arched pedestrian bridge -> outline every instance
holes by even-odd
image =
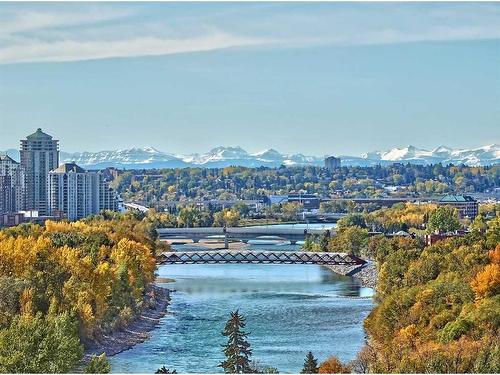
[[[334,235],[333,231],[326,229],[283,228],[277,228],[274,226],[264,226],[260,227],[230,227],[226,228],[222,227],[181,228],[164,228],[156,229],[160,239],[190,239],[197,243],[200,239],[219,238],[224,238],[227,247],[227,240],[238,240],[244,242],[251,240],[262,239],[279,239],[289,241],[294,244],[298,241],[304,241],[310,235],[321,235],[326,232],[330,236]]]
[[[210,250],[206,251],[166,252],[158,257],[158,264],[253,264],[306,264],[329,265],[362,265],[366,263],[363,259],[350,254],[342,253],[316,252],[288,251],[275,251],[253,250],[231,251],[219,251]]]

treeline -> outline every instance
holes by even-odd
[[[127,325],[149,303],[154,303],[154,298],[144,298],[151,293],[149,288],[154,278],[156,252],[163,246],[155,238],[154,224],[146,219],[139,220],[132,214],[104,213],[100,215],[74,223],[49,221],[43,226],[25,224],[0,231],[0,372],[15,373],[74,372],[82,357],[84,346],[98,339],[104,334]],[[89,366],[95,366],[102,358],[95,357]]]
[[[127,200],[160,205],[167,201],[214,199],[228,200],[235,199],[259,199],[268,194],[282,194],[302,192],[312,193],[324,196],[330,196],[340,191],[346,196],[355,197],[371,197],[382,196],[387,193],[383,186],[401,186],[400,194],[409,195],[430,195],[457,192],[461,193],[482,192],[500,185],[500,174],[498,165],[481,167],[432,165],[395,164],[388,166],[358,167],[343,167],[332,173],[323,168],[310,166],[297,167],[265,168],[230,167],[217,169],[191,168],[124,171],[113,183],[113,187]]]
[[[377,261],[378,277],[375,299],[376,305],[365,321],[365,328],[369,336],[368,343],[349,366],[351,370],[357,372],[392,373],[500,373],[500,217],[497,206],[491,206],[470,225],[470,234],[449,238],[426,247],[421,238],[401,237],[388,238],[381,235],[368,238],[365,226],[374,221],[383,226],[405,223],[410,230],[420,228],[423,223],[427,223],[429,232],[444,226],[457,224],[456,212],[447,208],[436,208],[425,206],[406,205],[346,218],[341,224],[338,236],[331,239],[324,238],[314,242],[311,246],[322,247],[330,251],[348,251],[364,255]]]
[[[379,270],[376,299],[378,304],[364,323],[370,338],[370,368],[371,372],[422,373],[500,373],[500,217],[489,220],[486,232],[475,231],[462,238],[446,239],[424,249],[419,241],[411,239],[386,240],[379,243],[376,254]]]

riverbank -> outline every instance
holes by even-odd
[[[352,277],[360,281],[362,286],[371,288],[375,290],[376,289],[377,279],[378,274],[376,264],[374,261],[367,261],[367,263],[363,265],[350,266],[332,265],[326,265],[327,268],[338,274]]]
[[[93,355],[99,355],[104,353],[109,357],[115,355],[131,348],[137,344],[144,342],[150,337],[150,332],[158,326],[160,319],[166,315],[168,306],[170,301],[170,290],[156,286],[152,286],[155,302],[154,307],[145,307],[139,316],[130,324],[119,331],[114,332],[108,335],[104,335],[99,341],[95,341],[89,345],[84,354],[86,361]]]

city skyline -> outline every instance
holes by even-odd
[[[176,3],[144,4],[25,4],[1,3],[0,8],[0,39],[3,45],[0,50],[0,150],[17,148],[18,140],[38,127],[65,140],[64,151],[73,152],[110,150],[149,146],[174,154],[204,152],[218,146],[239,146],[253,153],[272,147],[284,153],[355,155],[409,145],[430,150],[441,145],[457,148],[472,148],[500,142],[500,68],[500,6],[490,3],[421,4],[321,4],[286,3],[274,4],[180,4]]]

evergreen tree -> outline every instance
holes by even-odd
[[[252,351],[250,345],[245,338],[250,334],[243,331],[246,325],[244,316],[239,314],[238,310],[231,312],[231,316],[226,325],[221,335],[229,337],[226,345],[223,345],[223,351],[227,359],[218,366],[223,368],[225,372],[233,374],[238,373],[251,373],[250,358]]]
[[[318,364],[317,359],[315,359],[311,351],[309,351],[306,356],[303,368],[301,372],[303,374],[314,374],[318,373]]]
[[[156,370],[155,373],[156,374],[177,374],[176,370],[175,369],[173,370],[172,371],[164,366],[162,366],[162,367]]]
[[[84,369],[84,373],[93,374],[101,374],[108,373],[111,371],[111,367],[109,362],[105,353],[102,353],[102,354],[98,356],[94,355],[92,357]]]

